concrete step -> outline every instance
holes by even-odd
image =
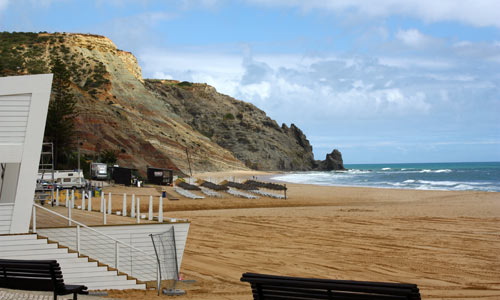
[[[111,273],[109,274],[101,275],[101,274],[94,276],[90,275],[92,274],[87,274],[87,276],[75,277],[69,277],[69,278],[63,274],[63,278],[65,282],[74,281],[78,281],[85,282],[85,284],[95,283],[108,282],[116,282],[120,283],[127,280],[127,276],[123,275],[118,275],[115,273]]]
[[[108,272],[108,267],[102,266],[97,266],[89,262],[89,264],[87,265],[81,264],[81,266],[77,266],[72,268],[66,268],[63,274],[65,279],[68,275],[69,277],[74,276],[81,276],[78,274],[83,273],[87,273],[91,272],[95,274],[100,274],[104,272]],[[109,271],[110,272],[115,272],[116,274],[116,271]]]
[[[93,269],[89,271],[85,271],[84,269],[78,270],[73,271],[75,272],[65,272],[63,273],[63,277],[64,279],[75,278],[82,278],[82,276],[90,276],[87,274],[92,274],[91,278],[92,277],[101,277],[114,276],[118,276],[117,271],[108,271],[107,269],[102,271],[98,271],[94,270],[97,268],[93,267]]]
[[[56,244],[42,244],[38,243],[36,244],[30,244],[24,245],[20,244],[14,245],[6,245],[2,244],[0,247],[0,253],[6,252],[19,251],[32,251],[41,250],[58,249],[58,245]]]
[[[57,248],[57,244],[47,244],[47,240],[43,239],[20,239],[10,240],[6,239],[4,240],[0,240],[0,249],[4,247],[5,246],[26,245],[56,245]]]
[[[27,259],[48,260],[57,260],[61,265],[61,260],[73,259],[78,258],[77,254],[75,253],[69,253],[55,254],[57,255],[51,254],[39,254],[33,253],[34,251],[31,253],[25,253],[24,255],[20,255],[16,253],[12,253],[8,255],[4,254],[0,254],[2,258],[9,259]]]
[[[36,251],[36,255],[46,255],[44,254],[56,256],[61,255],[67,255],[72,253],[68,253],[68,249],[55,248],[53,249],[49,248],[49,249],[44,248],[40,249],[26,249],[11,251],[13,250],[5,250],[5,252],[1,246],[0,249],[0,255],[3,256],[17,255],[18,256],[31,256],[35,253],[33,252]],[[76,252],[74,256],[76,257]]]
[[[33,239],[37,239],[37,235],[33,234],[25,234],[21,235],[8,235],[0,236],[0,243],[3,243],[3,241],[12,240],[22,240]]]
[[[144,289],[146,288],[145,284],[137,284],[135,280],[125,280],[127,281],[117,282],[110,282],[92,283],[86,284],[89,290],[100,290],[115,289],[119,290],[130,289]],[[79,284],[75,282],[73,282],[69,282],[66,284]]]

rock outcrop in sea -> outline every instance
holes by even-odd
[[[340,152],[325,162],[314,161],[312,147],[303,132],[293,124],[280,126],[263,111],[253,105],[219,93],[211,86],[201,83],[143,79],[137,60],[132,53],[118,49],[109,38],[99,35],[59,33],[5,33],[0,33],[0,76],[45,73],[49,73],[51,58],[56,56],[60,57],[71,74],[71,87],[77,101],[78,116],[76,120],[77,135],[84,154],[95,157],[106,150],[114,151],[118,157],[118,164],[143,170],[148,166],[170,168],[188,173],[188,154],[193,171],[216,171],[233,169],[280,170],[311,170],[317,167],[333,168],[342,167],[338,164]]]
[[[317,166],[315,170],[327,171],[338,170],[345,170],[341,153],[339,150],[335,149],[329,154],[327,154],[325,160],[316,162]]]

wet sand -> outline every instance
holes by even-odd
[[[183,199],[166,203],[167,217],[186,218],[192,221],[182,265],[183,278],[197,282],[180,284],[188,293],[181,299],[252,299],[249,284],[239,282],[242,272],[254,272],[305,277],[414,283],[419,285],[423,299],[500,299],[500,194],[483,192],[425,191],[339,187],[325,187],[309,185],[287,184],[289,200],[265,198],[253,200],[232,198],[195,200]],[[156,299],[156,291],[130,291],[126,292],[110,292],[110,297],[126,299]],[[250,176],[250,173],[198,174],[198,177]]]

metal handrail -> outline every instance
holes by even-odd
[[[154,253],[149,253],[143,250],[137,248],[131,245],[126,243],[106,234],[92,228],[80,222],[70,219],[65,216],[46,208],[34,203],[33,204],[35,207],[40,208],[53,214],[63,218],[85,228],[112,240],[116,242],[132,249],[136,251],[142,252],[143,254],[150,255],[154,255]]]

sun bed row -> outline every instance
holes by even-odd
[[[271,193],[269,192],[258,190],[253,190],[250,192],[266,197],[270,197],[278,199],[284,199],[284,195]]]
[[[202,192],[206,195],[210,197],[216,197],[221,198],[222,196],[221,194],[215,191],[205,187],[200,186]]]
[[[177,193],[185,197],[193,199],[202,199],[206,198],[204,196],[200,196],[193,193],[182,188],[176,186],[174,189]]]
[[[258,196],[243,192],[237,190],[232,188],[229,188],[226,192],[234,196],[241,197],[249,199],[256,199],[260,198]]]

